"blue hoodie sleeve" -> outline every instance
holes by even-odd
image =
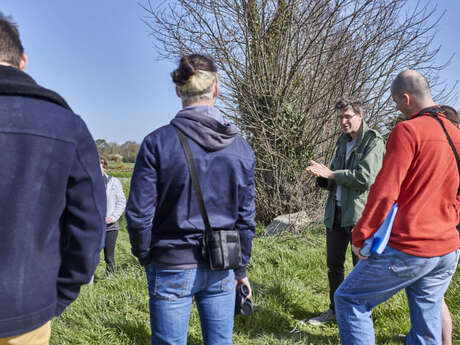
[[[132,177],[130,191],[126,211],[127,228],[129,233],[132,248],[132,252],[138,259],[141,265],[145,266],[151,262],[150,254],[150,250],[152,235],[152,223],[155,211],[157,196],[157,167],[153,147],[147,137],[143,142],[137,157]]]
[[[96,146],[86,126],[79,117],[77,121],[78,131],[76,142],[76,154],[71,168],[67,185],[66,198],[66,205],[60,220],[61,224],[61,236],[60,240],[61,262],[57,283],[58,300],[55,315],[60,315],[68,305],[78,297],[81,285],[89,282],[99,262],[99,256],[103,246],[105,233],[106,196],[104,183],[100,168]]]
[[[246,196],[243,203],[238,207],[238,219],[234,227],[239,230],[241,245],[243,265],[239,268],[234,270],[236,279],[241,279],[246,277],[246,267],[250,260],[252,248],[252,242],[255,232],[255,187],[255,159],[254,159],[249,172],[247,189],[246,190]]]

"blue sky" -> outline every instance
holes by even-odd
[[[141,19],[146,13],[135,0],[81,0],[77,1],[61,0],[33,1],[28,0],[1,0],[0,11],[13,17],[19,26],[24,47],[29,57],[29,64],[26,72],[42,85],[58,92],[66,99],[76,113],[82,116],[95,139],[101,138],[121,144],[129,139],[140,142],[146,134],[170,121],[180,107],[180,100],[176,97],[170,75],[177,61],[159,61],[148,29]],[[442,72],[441,77],[451,84],[460,79],[460,45],[457,40],[460,29],[460,1],[456,0],[436,1],[439,12],[448,9],[438,29],[438,35],[435,43],[442,46],[438,61],[445,62],[452,54],[456,54],[450,66]],[[457,109],[460,105],[458,99],[454,105]]]

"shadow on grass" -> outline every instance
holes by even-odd
[[[300,320],[305,320],[317,315],[317,313],[307,311],[307,307],[294,296],[281,284],[268,285],[254,280],[251,283],[254,291],[258,291],[261,295],[261,299],[259,303],[255,299],[255,312],[251,317],[236,316],[234,331],[244,337],[256,340],[262,336],[265,336],[273,341],[288,341],[303,342],[315,344],[335,344],[339,343],[338,330],[335,325],[326,325],[319,328],[310,329],[311,327]]]
[[[281,302],[284,310],[291,315],[293,319],[300,320],[304,320],[318,315],[321,311],[307,311],[306,305],[301,303],[301,300],[294,298],[296,297],[288,293],[286,294],[282,286],[277,284],[273,286],[268,286],[255,281],[250,281],[254,291],[257,291],[269,296],[275,296],[277,301]],[[327,291],[323,293],[327,294]]]
[[[276,313],[260,308],[250,317],[237,316],[235,320],[235,324],[233,332],[244,338],[255,341],[253,342],[260,344],[264,336],[269,338],[270,343],[286,341],[304,342],[308,341],[308,344],[337,344],[338,337],[336,336],[312,334],[306,330],[299,330],[294,333],[289,333],[289,328],[273,330],[273,329],[261,326],[265,321],[269,320],[280,321],[280,318],[275,317]],[[187,345],[202,345],[203,343],[202,337],[198,335],[188,334],[187,341]],[[252,344],[252,341],[246,343],[240,341],[239,344]],[[287,324],[286,320],[284,320],[283,324]]]
[[[120,255],[122,259],[120,260],[119,261],[117,268],[122,270],[125,269],[135,267],[139,267],[139,264],[137,260],[134,256],[129,253],[121,253]]]
[[[296,327],[296,331],[292,332],[291,331],[294,327],[292,323],[292,318],[289,317],[270,309],[258,307],[253,315],[249,317],[237,316],[235,320],[235,326],[234,331],[240,335],[255,340],[260,339],[261,336],[266,336],[280,342],[286,340],[297,341],[308,341],[308,343],[317,344],[335,344],[337,341],[337,335],[315,334],[311,333],[308,329],[301,329],[304,327]]]
[[[149,326],[137,321],[133,321],[123,320],[125,321],[107,323],[107,326],[111,328],[117,329],[117,331],[126,335],[126,337],[132,341],[132,344],[141,345],[151,345],[150,330]]]

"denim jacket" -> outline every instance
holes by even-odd
[[[329,190],[329,195],[327,201],[325,210],[324,221],[326,228],[332,228],[334,220],[336,202],[335,198],[337,185],[342,185],[342,212],[341,227],[354,226],[361,216],[363,210],[366,203],[369,190],[382,166],[383,157],[385,152],[385,144],[383,138],[377,131],[370,129],[363,120],[355,145],[350,151],[348,159],[345,164],[346,145],[350,138],[348,134],[342,134],[337,141],[336,151],[330,166],[334,173],[334,179],[317,179],[320,186]]]

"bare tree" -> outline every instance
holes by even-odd
[[[433,35],[442,15],[436,16],[436,9],[417,5],[409,10],[407,0],[246,0],[171,0],[157,3],[148,2],[144,8],[148,12],[144,22],[150,27],[161,56],[166,58],[177,57],[182,53],[201,52],[213,56],[218,63],[221,74],[221,108],[228,117],[235,122],[254,149],[258,160],[256,174],[258,219],[265,222],[282,213],[318,208],[319,197],[310,178],[305,175],[304,169],[311,157],[326,162],[331,158],[339,131],[334,108],[335,101],[343,94],[359,96],[367,103],[367,122],[383,132],[389,131],[387,125],[396,114],[389,93],[390,82],[399,71],[409,68],[418,69],[435,87],[439,84],[437,73],[445,66],[433,64],[439,48],[432,48]],[[437,99],[445,103],[452,95],[452,91],[442,87]]]

